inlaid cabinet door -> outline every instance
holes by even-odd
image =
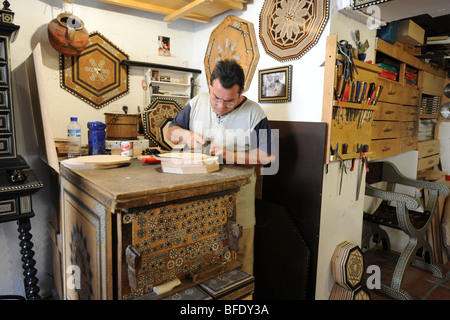
[[[222,264],[235,260],[235,253],[229,241],[229,223],[235,222],[236,198],[234,191],[207,196],[191,198],[180,201],[145,207],[129,209],[121,213],[118,219],[118,228],[121,238],[118,250],[121,261],[121,266],[119,290],[119,298],[126,299],[132,299],[153,292],[154,287],[168,282],[178,278],[181,282],[190,274],[202,269]]]
[[[106,206],[90,195],[65,179],[61,179],[61,231],[63,247],[62,252],[62,266],[64,299],[73,300],[105,300],[113,298],[111,246],[111,214]]]

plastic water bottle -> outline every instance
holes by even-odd
[[[73,158],[81,156],[81,127],[77,120],[77,117],[71,117],[70,119],[71,121],[68,126],[68,159]]]

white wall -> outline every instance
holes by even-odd
[[[211,32],[224,18],[230,14],[234,15],[242,19],[249,21],[254,25],[260,57],[259,62],[249,89],[244,95],[253,100],[258,101],[258,70],[262,69],[279,67],[280,66],[292,65],[293,70],[292,81],[292,98],[291,102],[285,103],[263,103],[261,105],[270,120],[282,120],[320,122],[322,113],[322,99],[324,68],[320,66],[325,61],[325,51],[326,37],[329,33],[329,22],[326,26],[318,43],[301,58],[290,61],[280,62],[267,54],[263,47],[259,38],[259,17],[264,1],[251,1],[247,6],[246,11],[232,12],[228,12],[213,18],[212,23],[206,24],[196,24],[194,38],[197,49],[192,61],[194,65],[203,70],[203,61]],[[206,81],[206,77],[203,72],[201,79],[201,84],[203,92],[207,90]]]

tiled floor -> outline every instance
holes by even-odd
[[[410,294],[414,300],[450,300],[450,261],[441,266],[444,275],[444,279],[440,279],[435,277],[430,273],[414,266],[409,266],[405,273],[402,288],[410,293]],[[376,247],[364,254],[365,267],[372,265],[376,265],[380,267],[382,283],[391,284],[392,274],[395,267],[397,256],[391,253],[387,252],[380,248]],[[394,299],[376,290],[368,290],[372,300],[394,300]]]

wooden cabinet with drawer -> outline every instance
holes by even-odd
[[[417,149],[418,122],[419,114],[418,106],[410,105],[416,102],[420,89],[407,86],[403,87],[399,84],[392,81],[381,79],[379,82],[387,86],[387,93],[384,97],[380,96],[384,101],[377,102],[378,110],[374,112],[374,120],[372,124],[372,132],[371,136],[374,154],[371,158],[372,160],[395,155],[399,153]],[[394,139],[399,140],[394,143],[391,140],[384,143],[381,139]]]
[[[403,88],[403,92],[402,103],[404,105],[414,106],[418,106],[420,105],[421,97],[421,91],[419,87],[417,87],[405,85]]]
[[[418,171],[429,169],[439,164],[440,158],[440,140],[429,140],[427,141],[423,141],[418,143]]]
[[[240,187],[248,183],[253,171],[250,167],[234,165],[222,165],[221,170],[210,174],[191,174],[188,178],[184,175],[163,173],[160,165],[144,165],[137,160],[132,160],[130,165],[118,168],[99,170],[71,170],[61,165],[61,215],[62,261],[64,299],[131,299],[140,297],[152,291],[153,287],[168,282],[176,277],[181,281],[180,289],[194,286],[195,282],[185,279],[188,274],[203,274],[202,270],[209,272],[215,266],[229,268],[237,265],[234,230],[236,215],[236,195]]]
[[[403,98],[403,86],[400,84],[394,81],[388,80],[381,78],[380,77],[377,81],[377,85],[379,85],[383,86],[383,89],[380,96],[378,100],[382,102],[388,102],[393,103],[402,104]]]
[[[378,140],[372,140],[371,145],[371,150],[374,155],[375,156],[370,158],[372,159],[378,159],[387,157],[394,156],[401,152],[400,143],[400,139],[382,139]]]
[[[375,121],[372,125],[372,140],[376,139],[393,138],[399,138],[401,135],[402,129],[401,131],[401,126],[399,122],[389,121]]]
[[[399,110],[398,112],[399,106],[396,104],[394,104],[386,102],[378,102],[377,105],[378,105],[378,109],[374,111],[373,120],[377,120],[398,121],[399,119]]]

